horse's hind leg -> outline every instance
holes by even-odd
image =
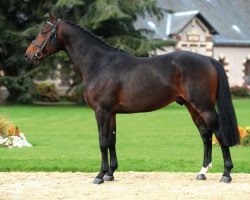
[[[118,168],[118,165],[116,153],[116,146],[115,148],[116,142],[116,115],[112,113],[110,123],[109,140],[109,146],[110,160],[110,164],[108,172],[104,177],[105,182],[106,181],[110,181],[114,180],[114,176],[113,175],[114,171]]]
[[[233,164],[231,158],[229,147],[225,146],[220,142],[223,156],[224,162],[224,172],[222,177],[220,181],[222,182],[229,183],[233,180],[232,179],[230,176],[231,169],[233,168]],[[209,109],[211,110],[207,110],[200,112],[200,113],[208,127],[212,132],[216,132],[218,129],[218,118],[215,109]]]
[[[207,126],[204,120],[200,114],[194,109],[190,103],[186,102],[185,104],[190,113],[193,120],[199,131],[203,141],[204,147],[204,151],[203,166],[201,170],[198,174],[196,178],[198,180],[205,180],[206,178],[205,174],[211,167],[212,169],[212,132]]]
[[[222,143],[221,146],[224,162],[224,172],[222,177],[220,181],[220,182],[229,183],[233,180],[232,179],[230,175],[231,169],[233,168],[233,164],[231,158],[229,147],[225,146]]]

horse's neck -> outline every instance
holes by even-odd
[[[93,44],[91,36],[86,33],[79,33],[80,30],[71,30],[67,26],[63,31],[64,50],[68,55],[73,64],[76,69],[76,70],[80,72],[83,79],[85,79],[93,69],[99,66],[102,61],[102,57],[103,58],[108,56],[108,52],[101,46],[103,45],[98,45],[98,43],[94,45]]]

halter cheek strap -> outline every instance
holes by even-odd
[[[34,61],[36,59],[40,59],[42,56],[42,52],[46,45],[47,45],[48,41],[54,37],[56,38],[56,28],[58,27],[59,23],[62,20],[58,19],[56,25],[54,25],[50,22],[45,22],[48,24],[52,26],[53,28],[51,30],[50,34],[48,36],[41,45],[36,42],[38,41],[34,40],[33,39],[32,43],[37,46],[40,50],[33,55],[32,61]]]

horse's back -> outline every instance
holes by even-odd
[[[111,109],[115,112],[142,112],[155,110],[163,107],[175,101],[192,101],[209,95],[213,92],[210,86],[212,81],[216,80],[214,84],[217,87],[216,77],[214,75],[214,69],[208,57],[193,53],[180,51],[158,56],[146,58],[142,58],[126,55],[121,56],[111,61],[107,61],[108,65],[102,68],[95,77],[96,77],[86,89],[89,94],[91,99],[94,99],[106,107]]]

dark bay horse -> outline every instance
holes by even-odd
[[[69,57],[82,78],[84,87],[84,97],[87,103],[95,112],[99,135],[99,141],[102,158],[100,171],[93,183],[99,184],[105,181],[110,181],[114,179],[113,173],[117,169],[118,165],[116,154],[116,113],[126,113],[147,112],[159,109],[173,102],[186,106],[193,120],[199,131],[204,144],[204,154],[203,167],[195,179],[202,180],[206,179],[205,174],[211,166],[212,140],[212,133],[216,133],[215,134],[220,143],[224,160],[224,171],[221,181],[227,183],[231,182],[230,172],[233,167],[231,159],[229,147],[239,144],[239,137],[236,118],[230,94],[228,82],[223,66],[213,58],[194,53],[183,51],[175,52],[159,56],[144,58],[132,56],[125,52],[115,48],[107,44],[89,31],[70,22],[58,19],[50,12],[50,20],[42,27],[41,32],[37,35],[36,40],[32,41],[25,54],[27,61],[37,64],[41,60],[48,56],[61,50],[66,52]],[[110,163],[108,159],[110,156]]]

